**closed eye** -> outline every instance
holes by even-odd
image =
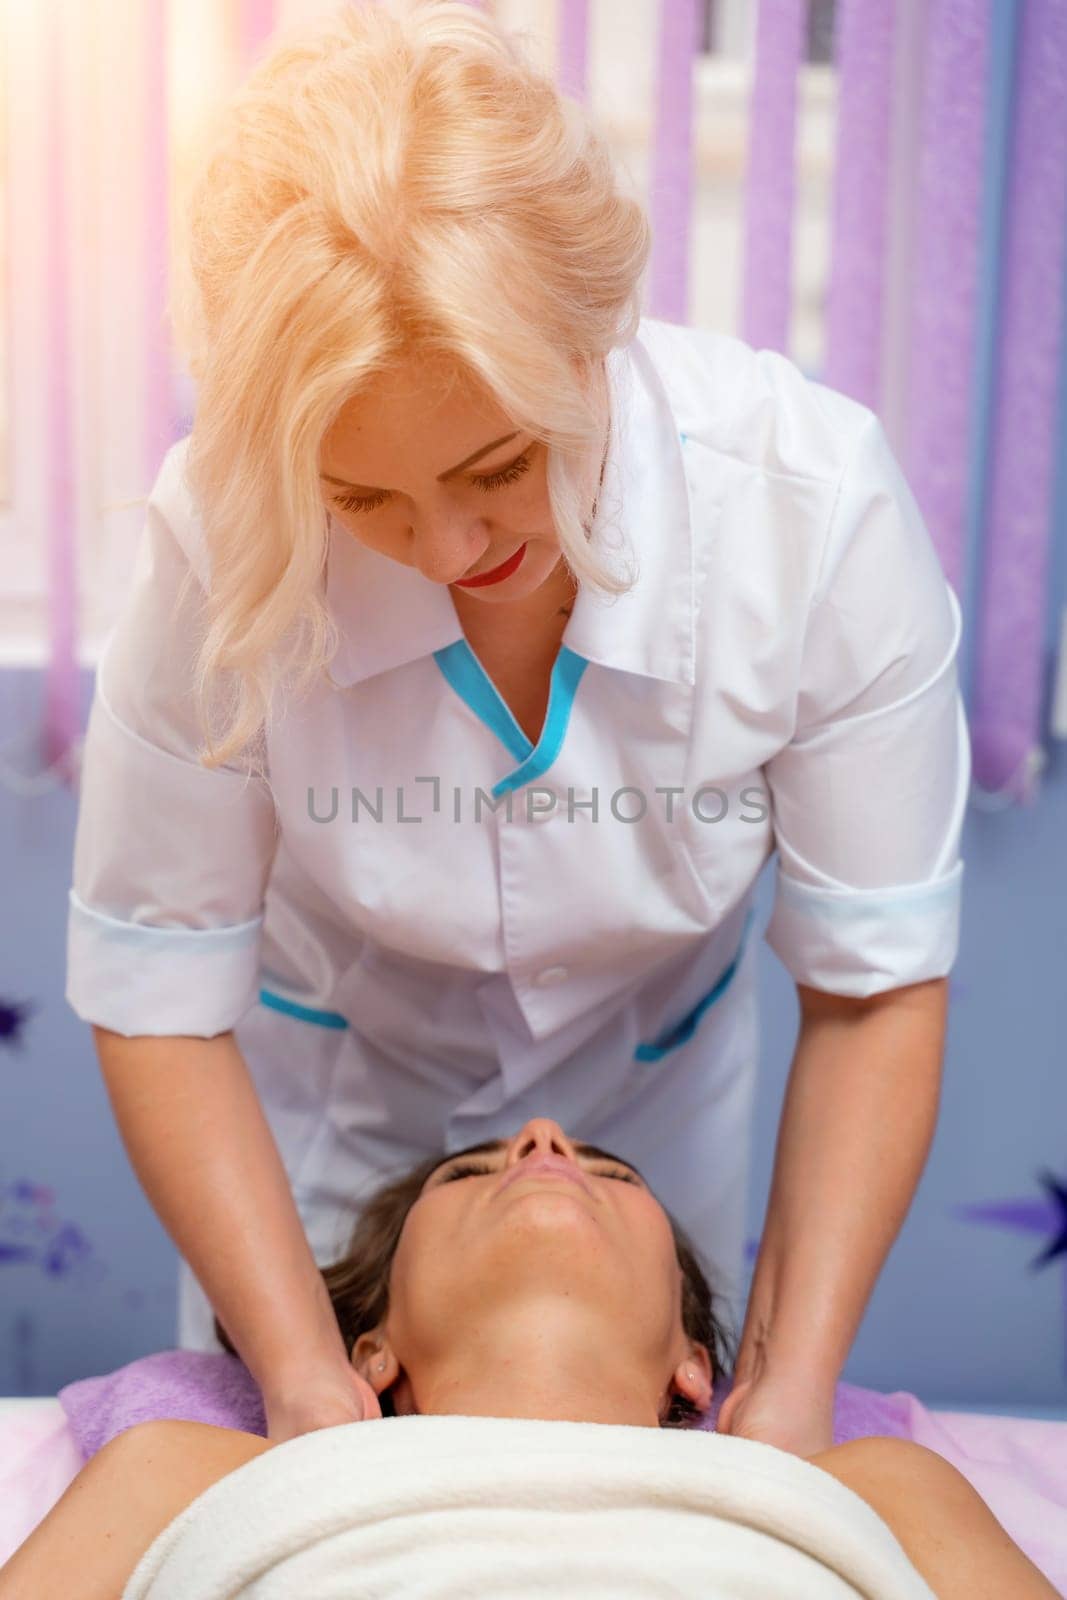
[[[441,1182],[446,1183],[472,1175],[488,1175],[496,1170],[482,1163],[463,1161],[447,1169]],[[613,1168],[598,1172],[594,1170],[592,1175],[628,1182],[640,1187],[640,1182],[635,1174],[624,1168]]]
[[[470,474],[468,480],[485,492],[492,491],[521,478],[532,465],[527,451],[510,464],[490,474]],[[380,491],[374,495],[361,497],[356,495],[334,496],[334,502],[343,509],[353,512],[369,511],[383,504],[387,496],[385,492]]]
[[[487,1175],[494,1169],[478,1163],[461,1163],[447,1170],[442,1182],[447,1183],[471,1175]]]

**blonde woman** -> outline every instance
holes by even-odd
[[[801,1459],[764,1443],[694,1431],[729,1356],[713,1293],[691,1242],[628,1159],[588,1149],[549,1118],[533,1119],[490,1153],[426,1160],[377,1192],[364,1209],[344,1256],[322,1274],[368,1419],[357,1426],[317,1430],[278,1449],[257,1435],[187,1421],[141,1424],[117,1436],[98,1452],[0,1575],[0,1600],[114,1600],[238,1600],[245,1595],[442,1595],[624,1597],[658,1594],[800,1600],[898,1600],[1053,1599],[1055,1592],[956,1468],[933,1452],[900,1439],[862,1438]]]
[[[766,938],[796,981],[801,1014],[770,1199],[722,1429],[807,1454],[830,1446],[832,1394],[878,1272],[911,1200],[936,1123],[948,973],[955,959],[969,750],[955,673],[960,611],[876,416],[770,352],[640,315],[649,226],[584,115],[491,19],[463,3],[351,5],[283,36],[221,113],[183,207],[175,313],[198,393],[192,433],[169,451],[151,495],[130,592],[101,659],[87,737],[70,903],[68,1000],[93,1031],[114,1113],[135,1171],[181,1254],[181,1344],[216,1349],[216,1312],[264,1392],[272,1442],[364,1414],[317,1265],[338,1255],[360,1200],[383,1176],[434,1153],[494,1140],[544,1110],[592,1145],[626,1149],[710,1260],[735,1328],[740,1325],[750,1122],[757,1056],[754,884],[777,850],[776,900]]]

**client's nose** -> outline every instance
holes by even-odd
[[[506,1164],[515,1165],[533,1153],[556,1154],[575,1162],[577,1153],[573,1144],[559,1124],[552,1119],[540,1117],[528,1120],[516,1133],[508,1146]]]

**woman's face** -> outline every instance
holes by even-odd
[[[492,607],[529,598],[561,567],[562,556],[554,526],[547,490],[547,447],[516,426],[470,375],[411,361],[398,364],[343,409],[324,442],[319,461],[324,500],[333,516],[360,544],[418,570],[429,581],[455,587],[453,593]],[[521,561],[497,581],[473,585],[463,581],[508,564],[522,550]]]
[[[468,1382],[470,1363],[511,1363],[514,1381],[551,1346],[550,1368],[568,1368],[588,1383],[592,1374],[611,1366],[623,1386],[662,1395],[675,1367],[694,1381],[690,1396],[698,1406],[710,1400],[708,1352],[688,1339],[681,1322],[682,1277],[670,1222],[663,1208],[634,1168],[570,1139],[555,1121],[538,1117],[497,1147],[449,1157],[432,1172],[406,1218],[392,1265],[385,1336],[397,1369],[409,1374],[448,1369],[457,1388]],[[459,1376],[458,1351],[467,1363]]]

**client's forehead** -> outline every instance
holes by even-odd
[[[436,1171],[440,1166],[464,1157],[480,1154],[498,1153],[504,1149],[510,1141],[503,1138],[496,1138],[480,1142],[450,1153],[436,1163],[432,1171]],[[634,1172],[644,1182],[643,1176],[635,1165],[630,1161],[592,1144],[578,1140],[572,1140],[573,1147],[580,1155],[593,1159],[599,1159],[623,1166]]]

